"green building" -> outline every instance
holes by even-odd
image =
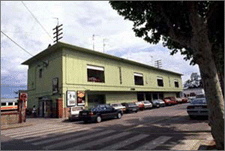
[[[107,54],[87,49],[64,43],[59,42],[49,47],[35,56],[22,63],[29,66],[28,73],[28,109],[31,109],[35,105],[38,109],[39,116],[52,117],[67,117],[68,115],[69,107],[76,105],[83,105],[90,106],[101,103],[124,102],[128,102],[157,99],[158,98],[162,99],[168,96],[179,96],[182,91],[182,83],[181,78],[182,74],[156,68],[151,66],[121,58]]]

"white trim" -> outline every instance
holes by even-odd
[[[157,77],[157,81],[159,78],[159,80],[163,80],[163,78],[161,77]]]
[[[143,74],[139,73],[134,73],[134,77],[135,76],[143,77]]]
[[[100,67],[87,65],[87,69],[91,69],[95,70],[104,71],[104,67]]]
[[[175,78],[174,82],[178,82],[177,78],[176,80]]]

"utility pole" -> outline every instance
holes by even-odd
[[[162,66],[161,60],[157,60],[155,61],[155,65],[157,68],[161,68]]]
[[[59,36],[63,34],[63,32],[59,33],[62,30],[62,28],[60,28],[64,24],[58,25],[58,23],[57,23],[57,26],[55,28],[53,28],[53,32],[54,30],[57,30],[53,33],[53,35],[56,35],[53,38],[56,38],[56,40],[54,42],[56,42],[57,43],[62,37]],[[59,29],[60,28],[60,29]]]

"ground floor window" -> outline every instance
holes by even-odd
[[[137,100],[140,101],[144,101],[145,100],[144,97],[144,93],[137,93]]]
[[[100,104],[105,104],[106,102],[105,95],[103,94],[88,94],[88,105],[89,107],[94,106]]]

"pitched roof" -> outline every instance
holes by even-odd
[[[148,65],[134,61],[126,59],[125,59],[115,56],[100,52],[84,48],[69,44],[61,42],[59,42],[51,46],[39,53],[33,57],[29,59],[22,63],[22,65],[29,65],[47,55],[54,52],[55,50],[59,50],[61,48],[67,48],[75,51],[79,51],[81,52],[95,55],[119,61],[131,64],[153,69],[157,70],[171,73],[179,75],[183,75],[183,74],[167,70],[158,68]]]

